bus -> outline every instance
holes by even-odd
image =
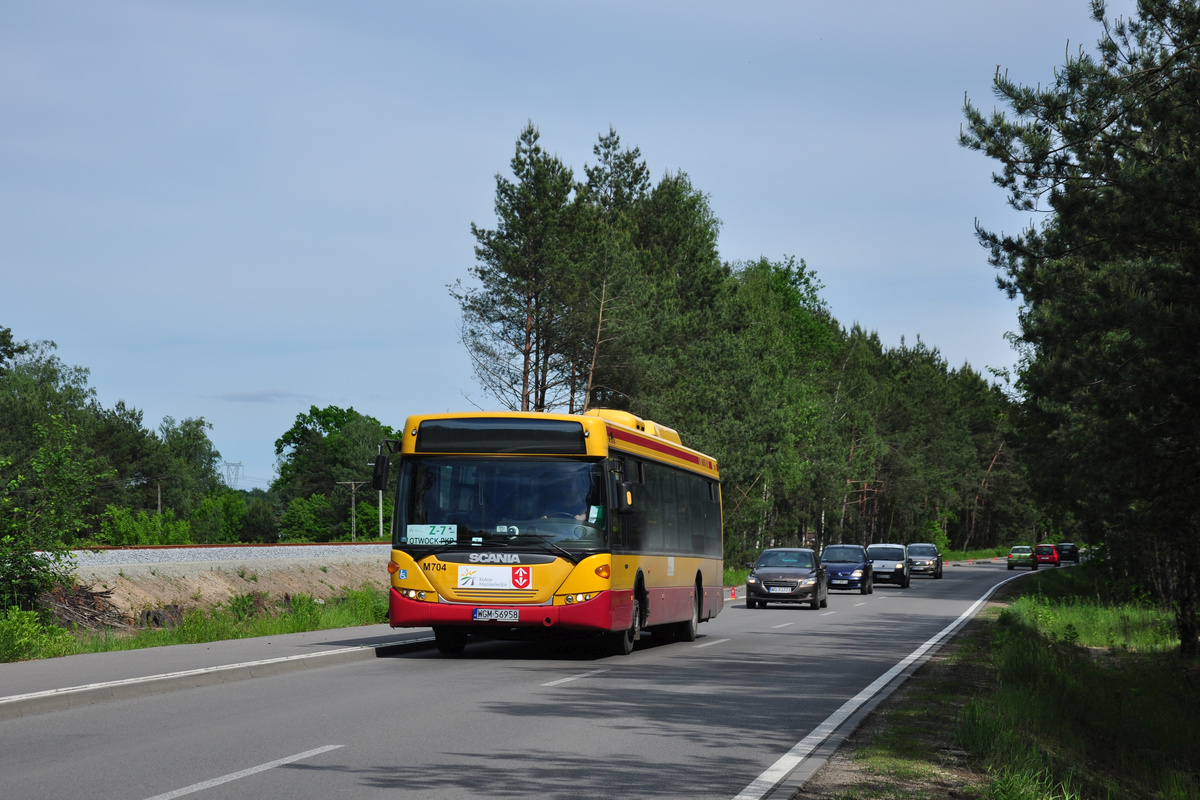
[[[657,641],[695,641],[699,624],[716,616],[723,608],[723,546],[719,471],[714,459],[683,445],[676,431],[621,410],[593,409],[580,414],[480,412],[410,416],[399,439],[382,443],[371,483],[379,491],[389,483],[389,469],[399,469],[391,531],[389,618],[392,627],[431,627],[441,653],[462,653],[469,635],[504,638],[552,635],[591,637],[612,654],[629,654],[645,630]]]

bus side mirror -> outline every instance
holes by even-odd
[[[389,460],[387,455],[381,453],[375,458],[371,484],[372,488],[378,491],[384,490],[388,481],[389,467]]]
[[[618,507],[617,509],[619,513],[630,513],[633,509],[632,484],[628,482],[620,482],[618,485]]]

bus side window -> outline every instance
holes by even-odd
[[[643,482],[644,476],[641,463],[631,458],[625,458],[625,480],[630,486],[633,496],[632,511],[625,515],[622,523],[625,533],[625,544],[628,549],[635,551],[643,550],[648,546],[647,537],[649,507],[648,502],[648,494]]]

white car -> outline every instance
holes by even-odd
[[[875,582],[888,582],[897,583],[902,588],[909,588],[911,577],[908,553],[905,545],[885,543],[871,544],[867,549],[868,557],[871,561]]]

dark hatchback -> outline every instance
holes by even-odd
[[[936,579],[942,579],[944,565],[943,558],[935,544],[929,543],[916,543],[908,545],[909,560],[911,567],[911,575],[924,574],[929,575]]]
[[[828,605],[829,578],[825,568],[814,551],[807,548],[771,548],[764,551],[753,565],[746,582],[746,604],[748,608],[765,608],[768,602],[781,603],[808,603],[814,610]]]
[[[1058,553],[1060,562],[1066,562],[1079,563],[1080,559],[1080,551],[1076,544],[1069,542],[1061,542],[1054,545]]]
[[[872,566],[864,546],[850,544],[834,544],[826,547],[820,556],[829,576],[830,589],[849,590],[857,590],[862,594],[873,594],[873,573]]]

